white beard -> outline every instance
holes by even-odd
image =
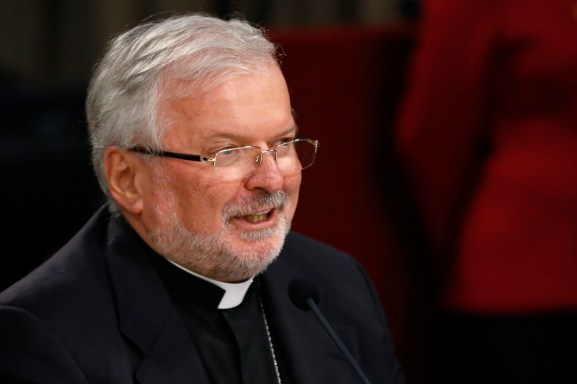
[[[259,192],[259,195],[225,207],[222,219],[223,224],[217,234],[204,234],[194,233],[185,228],[180,219],[176,214],[174,197],[170,192],[164,189],[158,199],[157,210],[159,226],[150,235],[150,240],[155,250],[160,254],[178,264],[190,270],[210,278],[221,281],[232,282],[244,281],[264,271],[279,255],[290,227],[283,208],[287,200],[287,194],[281,191],[272,193]],[[279,224],[275,227],[257,231],[249,231],[243,232],[236,230],[229,222],[230,218],[240,214],[257,210],[261,206],[276,207],[280,216]]]

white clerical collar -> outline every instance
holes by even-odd
[[[206,277],[192,271],[168,259],[167,260],[180,269],[190,274],[215,285],[224,290],[225,292],[218,306],[218,309],[228,309],[233,308],[241,304],[249,288],[253,281],[253,278],[240,283],[228,283],[215,280]]]

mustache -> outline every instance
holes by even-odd
[[[225,219],[228,219],[235,216],[242,216],[264,210],[264,209],[279,208],[285,205],[288,200],[288,194],[283,191],[268,192],[264,191],[261,191],[254,195],[226,205],[223,211],[223,215]]]

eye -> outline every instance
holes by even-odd
[[[212,157],[216,156],[218,154],[226,155],[230,154],[230,151],[234,151],[239,146],[235,145],[231,145],[221,145],[212,147],[208,149],[207,154]]]
[[[290,142],[294,140],[296,138],[291,136],[292,137],[286,137],[279,140],[276,144],[278,147],[278,145],[282,145]]]
[[[216,161],[216,165],[221,166],[229,166],[234,164],[240,161],[247,156],[245,155],[246,149],[242,147],[233,147],[227,148],[221,150],[216,153],[215,157]]]
[[[236,148],[232,147],[230,148],[225,148],[218,151],[219,155],[223,155],[225,156],[229,155],[234,152]]]

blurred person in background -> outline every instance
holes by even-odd
[[[577,383],[577,337],[577,3],[573,0],[429,0],[422,3],[418,46],[414,53],[412,70],[396,128],[398,152],[422,219],[436,267],[434,296],[440,317],[434,317],[434,339],[429,347],[437,372],[436,383]]]

